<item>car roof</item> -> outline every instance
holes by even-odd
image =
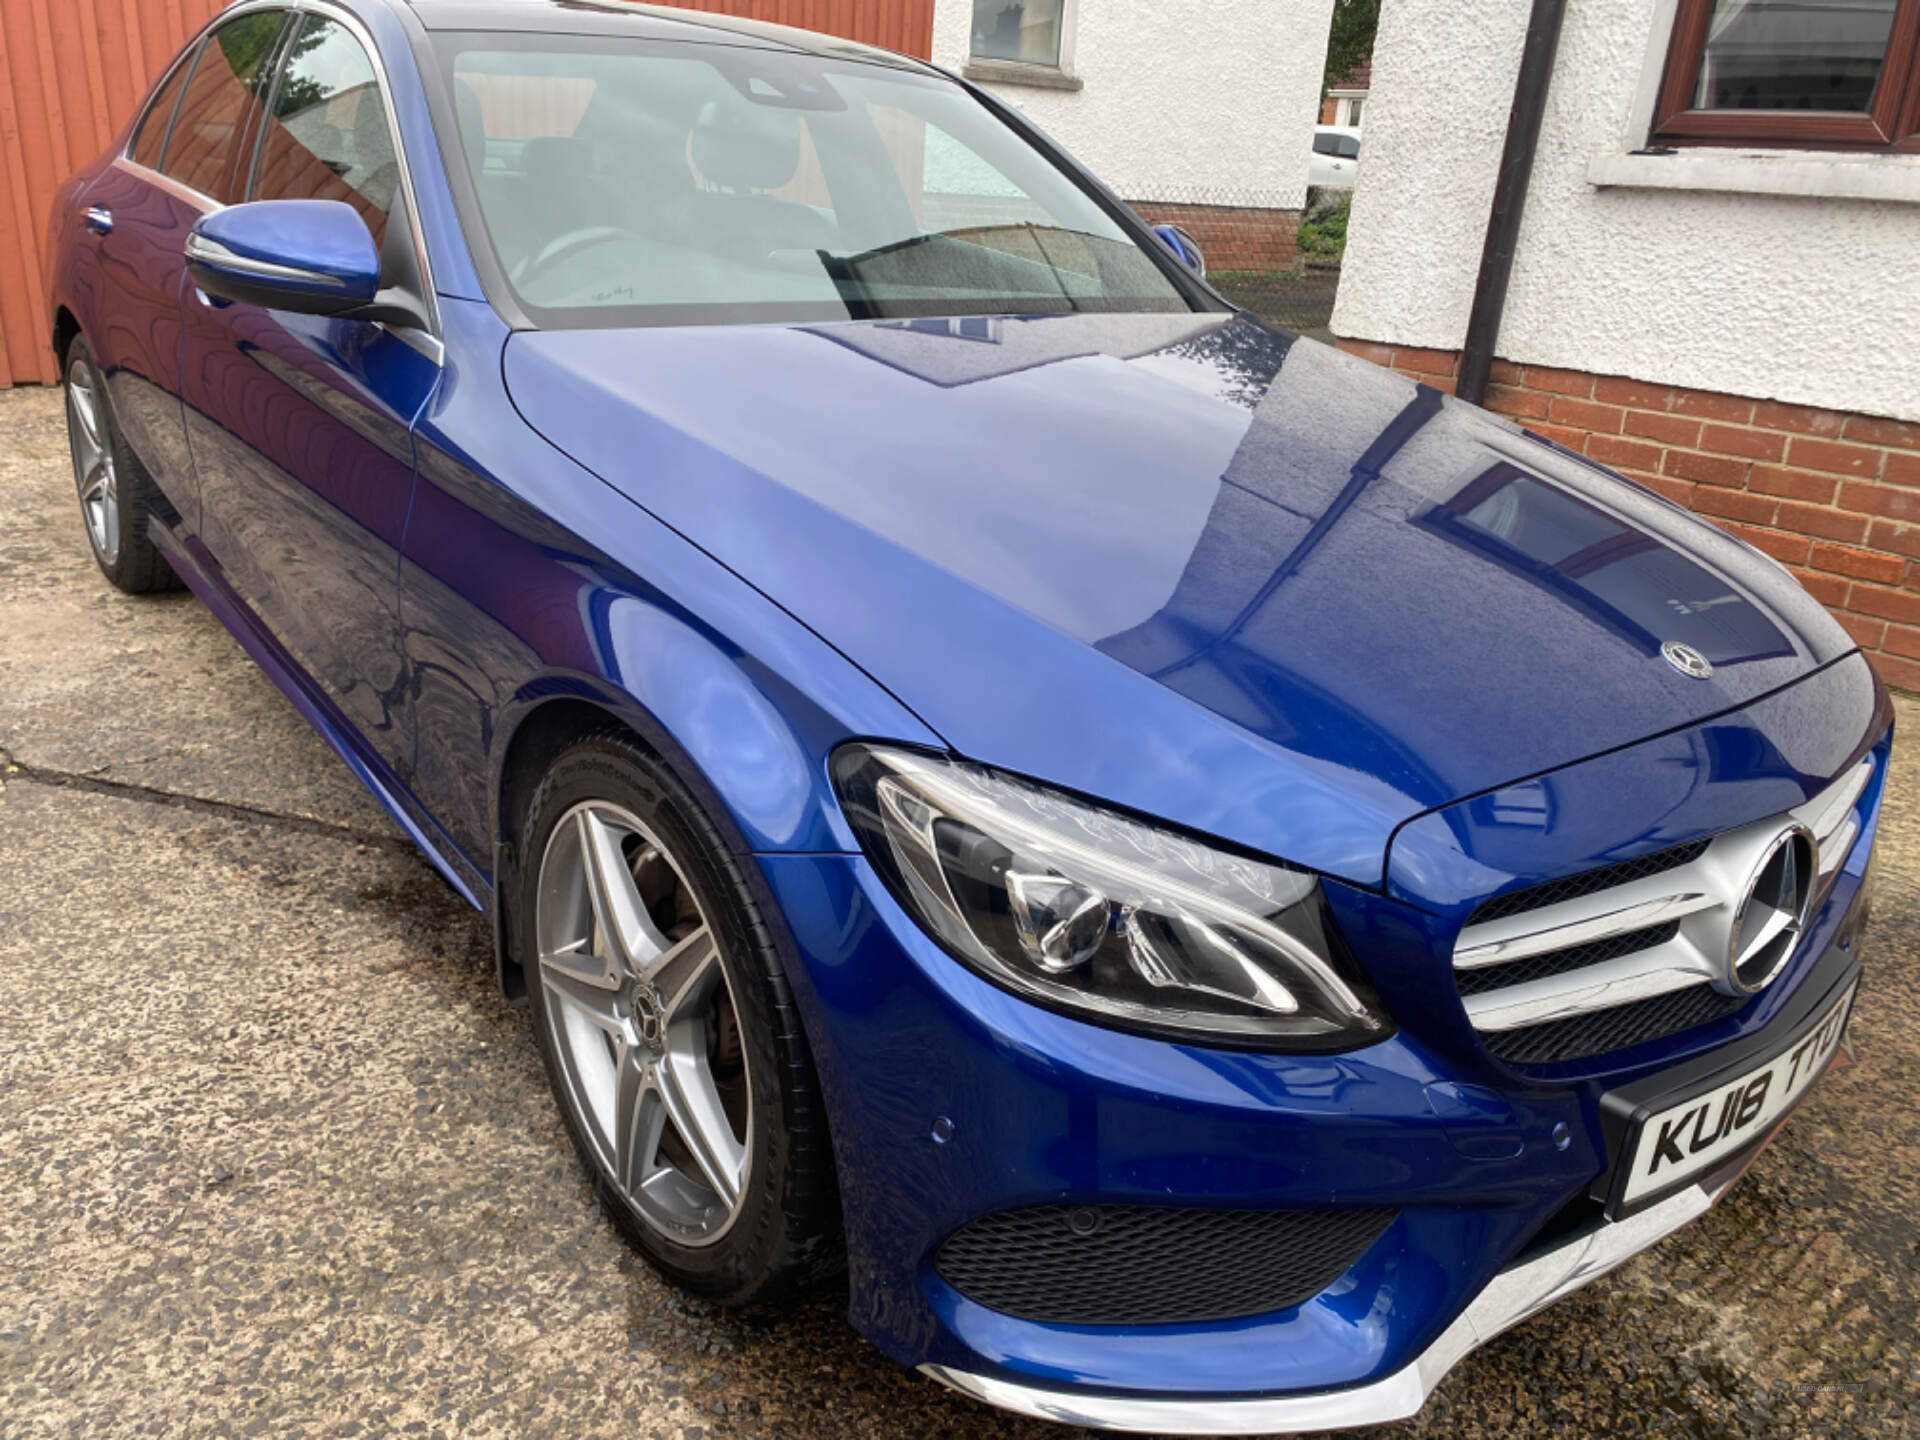
[[[798,51],[827,58],[864,60],[912,68],[929,74],[942,73],[912,57],[827,34],[722,14],[621,0],[404,0],[428,30],[501,31],[675,40]]]

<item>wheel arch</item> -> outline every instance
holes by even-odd
[[[691,786],[684,760],[677,763],[646,732],[658,729],[631,704],[621,705],[612,697],[579,684],[522,697],[506,730],[494,783],[494,894],[493,915],[497,981],[506,997],[521,1002],[527,993],[525,969],[512,954],[510,905],[524,858],[521,830],[530,800],[548,768],[567,749],[590,736],[611,731],[625,735],[665,761]],[[715,820],[731,829],[723,808]]]
[[[68,352],[72,343],[81,334],[81,326],[73,311],[64,303],[55,308],[51,339],[59,374],[64,379]]]
[[[569,747],[594,734],[612,730],[623,734],[662,762],[685,785],[736,857],[771,848],[823,849],[822,836],[844,827],[826,785],[824,767],[810,761],[796,734],[729,661],[730,677],[708,674],[703,712],[681,716],[678,729],[636,696],[596,676],[552,674],[525,686],[499,720],[493,792],[494,918],[497,978],[505,995],[517,1000],[525,996],[526,977],[512,953],[510,908],[525,857],[525,838],[520,832],[531,797],[551,763]],[[769,768],[782,772],[775,786],[808,797],[810,810],[832,806],[835,814],[795,823],[788,848],[773,842],[755,807],[768,787]],[[698,756],[676,737],[714,718],[714,693],[724,686],[735,728],[718,744],[708,743]],[[754,864],[740,866],[788,966],[796,955],[773,898]],[[699,687],[682,686],[666,694],[678,698]]]

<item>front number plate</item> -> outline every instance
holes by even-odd
[[[1643,1120],[1629,1152],[1629,1169],[1620,1201],[1623,1209],[1717,1166],[1766,1133],[1773,1123],[1795,1104],[1819,1076],[1843,1038],[1856,987],[1851,987],[1801,1039],[1770,1061],[1693,1098],[1653,1113]]]

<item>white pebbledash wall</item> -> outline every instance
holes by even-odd
[[[1673,0],[1569,0],[1497,354],[1514,361],[1920,421],[1920,156],[1815,158],[1725,150],[1663,158],[1628,155],[1645,144],[1651,89],[1672,23]],[[1455,0],[1390,0],[1380,17],[1365,142],[1333,328],[1342,337],[1446,350],[1462,345],[1529,8],[1526,0],[1464,5]]]
[[[1084,85],[1075,92],[989,82],[984,87],[1021,110],[1126,198],[1295,210],[1303,207],[1312,130],[1316,120],[1333,0],[1187,0],[1069,0],[1071,71]],[[932,59],[941,66],[961,72],[969,58],[973,0],[936,0]]]

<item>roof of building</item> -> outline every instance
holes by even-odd
[[[1370,57],[1353,65],[1344,76],[1329,89],[1333,92],[1368,92],[1370,88],[1372,62]]]

